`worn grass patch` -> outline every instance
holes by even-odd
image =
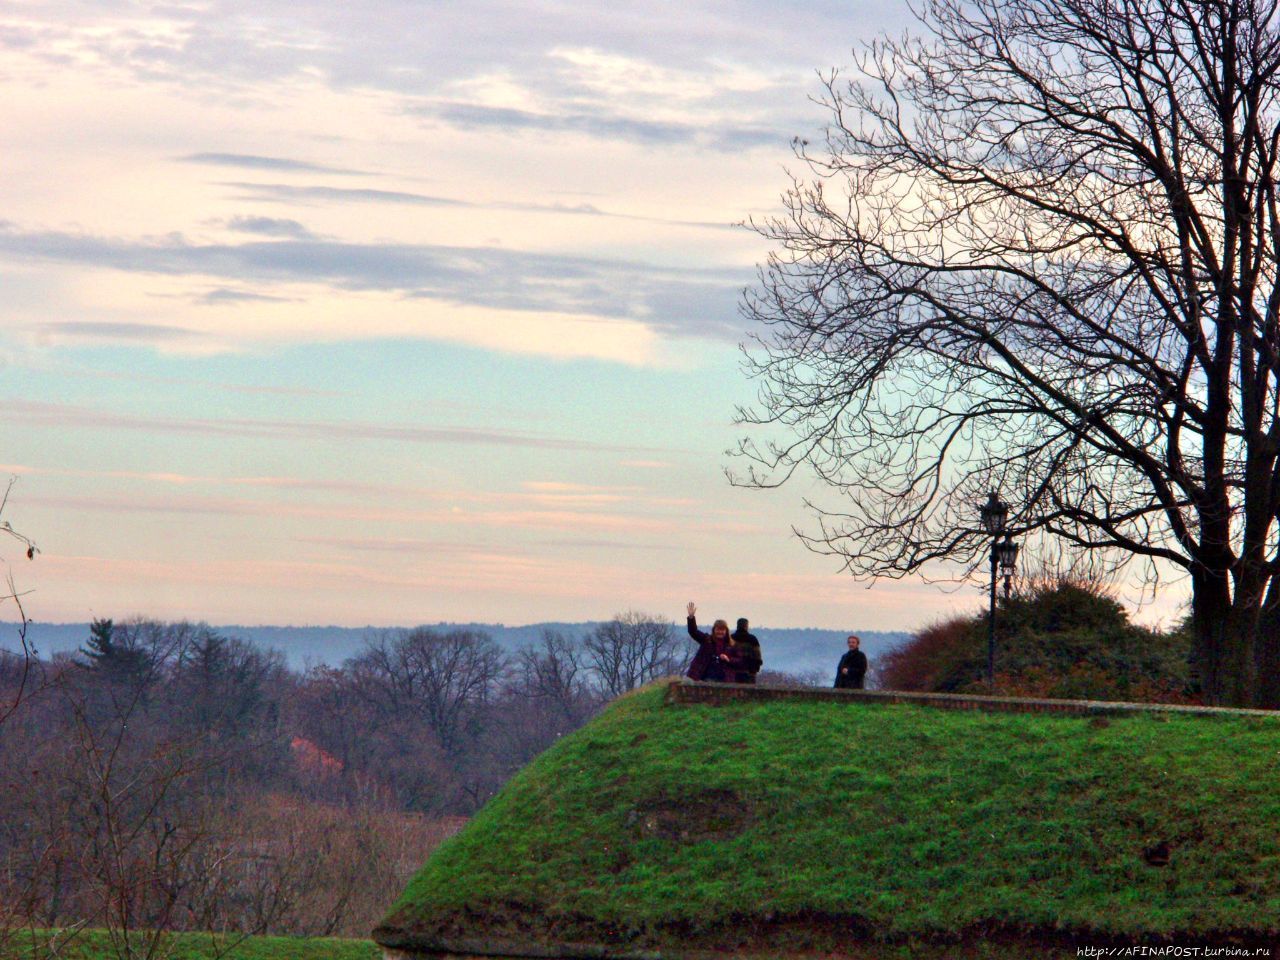
[[[271,936],[239,937],[222,937],[205,933],[180,933],[164,936],[154,957],[170,960],[380,960],[383,952],[372,941],[334,938],[306,938]],[[0,953],[5,960],[44,960],[55,957],[59,960],[113,960],[126,955],[113,941],[105,930],[89,929],[70,934],[59,931],[20,931],[7,938]],[[137,946],[142,947],[143,939],[139,938]]]
[[[657,946],[757,948],[776,941],[821,951],[842,940],[946,942],[1012,938],[1021,942],[1197,942],[1275,938],[1280,925],[1280,720],[1139,714],[1106,718],[948,711],[908,705],[787,701],[665,706],[660,687],[627,697],[524,769],[459,835],[442,845],[397,901],[376,937],[389,944],[427,943],[441,936],[601,942],[638,949]]]

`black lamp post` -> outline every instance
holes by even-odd
[[[1016,567],[1016,562],[1019,549],[1019,545],[1012,540],[1010,534],[1006,533],[1003,540],[992,546],[998,557],[1000,571],[1004,579],[1004,595],[1006,600],[1010,597],[1011,587],[1011,579]]]
[[[987,671],[988,687],[994,692],[995,623],[996,609],[997,569],[1001,562],[1000,537],[1004,530],[1009,507],[999,499],[994,490],[980,510],[982,527],[993,538],[990,556],[991,576]],[[1006,535],[1005,541],[1013,550],[1008,564],[1011,568],[1016,556],[1017,548]]]

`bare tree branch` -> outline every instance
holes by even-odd
[[[818,530],[803,535],[810,548],[837,556],[855,577],[899,577],[950,562],[972,571],[984,555],[976,508],[992,489],[1014,504],[1013,531],[1129,557],[1153,584],[1172,567],[1192,583],[1200,677],[1210,702],[1280,705],[1280,635],[1262,625],[1280,606],[1280,220],[1276,189],[1280,134],[1280,43],[1276,0],[925,0],[917,37],[875,42],[863,53],[857,82],[827,76],[825,102],[832,119],[822,144],[796,144],[808,177],[794,179],[781,215],[753,225],[776,246],[743,308],[761,328],[745,359],[759,386],[758,403],[738,415],[753,431],[738,447],[738,484],[773,486],[804,470],[836,493],[841,505],[814,504]]]

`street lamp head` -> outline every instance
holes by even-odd
[[[994,548],[1002,573],[1006,576],[1011,576],[1015,569],[1019,545],[1012,540],[1010,535],[1006,533],[1003,540],[995,544]]]
[[[987,502],[980,509],[982,527],[989,535],[998,536],[1003,532],[1008,512],[1008,506],[999,499],[996,492],[992,491]]]

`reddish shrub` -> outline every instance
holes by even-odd
[[[920,631],[903,646],[881,658],[881,684],[888,689],[980,693],[1041,698],[1115,700],[1173,703],[1196,703],[1194,679],[1189,666],[1190,643],[1183,630],[1164,633],[1131,624],[1122,604],[1092,585],[1067,581],[1041,585],[1026,594],[1001,600],[997,621],[995,690],[986,683],[988,619],[984,612],[937,622]]]
[[[883,688],[895,690],[934,691],[948,689],[948,680],[957,665],[971,658],[974,653],[973,619],[965,617],[958,617],[934,623],[915,634],[907,643],[882,657],[879,669],[880,684]]]
[[[320,778],[329,778],[342,774],[343,763],[309,739],[295,735],[289,743],[297,769],[303,775]]]

